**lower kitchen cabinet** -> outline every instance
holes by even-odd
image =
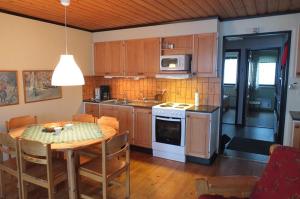
[[[143,147],[150,148],[152,147],[152,113],[151,109],[141,108],[134,108],[134,130],[133,143],[134,145]]]
[[[119,122],[119,131],[120,133],[124,132],[128,130],[129,132],[129,143],[132,143],[133,137],[133,107],[125,106],[115,106],[115,107],[117,111],[117,118]]]
[[[186,155],[200,158],[209,159],[213,156],[217,149],[218,122],[218,111],[214,111],[216,112],[210,113],[187,112],[187,116],[186,137]]]
[[[293,139],[293,147],[300,149],[300,122],[294,122]]]
[[[105,105],[101,104],[99,105],[100,109],[100,117],[103,116],[116,117],[119,122],[119,131],[120,133],[124,132],[128,130],[130,135],[129,136],[129,142],[132,143],[133,135],[133,107],[129,106],[123,106],[109,105]]]
[[[88,102],[84,103],[84,109],[86,114],[90,114],[94,116],[95,117],[99,117],[99,105],[94,103],[86,103]]]
[[[117,114],[117,109],[115,107],[117,106],[108,105],[104,105],[100,104],[99,107],[100,107],[99,110],[99,114],[100,118],[102,116],[106,116],[113,117],[117,118],[118,112]]]

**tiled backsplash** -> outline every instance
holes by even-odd
[[[137,80],[121,78],[106,79],[102,77],[92,76],[86,76],[85,79],[86,83],[83,87],[83,99],[89,99],[94,97],[94,93],[95,87],[99,87],[101,85],[110,85],[112,98],[124,98],[125,95],[129,100],[141,99],[143,96],[149,99],[153,99],[156,94],[160,93],[164,90],[166,90],[164,97],[165,101],[175,102],[190,103],[194,104],[194,94],[197,89],[200,97],[200,105],[220,105],[220,86],[221,86],[219,78],[196,78],[180,80],[161,79],[149,78]]]

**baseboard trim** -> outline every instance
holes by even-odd
[[[130,150],[141,152],[153,155],[153,151],[152,148],[147,148],[134,145],[130,145]]]
[[[189,162],[195,163],[199,164],[210,165],[213,163],[217,156],[217,154],[215,153],[210,157],[212,158],[207,159],[198,157],[190,156],[187,155],[186,157],[186,161]]]

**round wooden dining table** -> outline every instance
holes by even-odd
[[[95,139],[83,140],[81,141],[79,140],[71,142],[57,143],[51,143],[51,149],[53,150],[60,151],[64,151],[66,154],[67,164],[68,180],[69,198],[72,199],[77,199],[79,194],[78,193],[78,189],[76,175],[77,177],[76,164],[74,151],[77,150],[93,145],[102,143],[102,147],[106,148],[105,147],[105,141],[111,138],[116,134],[116,130],[113,128],[109,126],[105,125],[102,125],[98,127],[100,128],[103,136]],[[14,138],[18,138],[18,137],[22,136],[23,132],[29,127],[23,127],[15,129],[14,129],[9,132],[10,136]]]

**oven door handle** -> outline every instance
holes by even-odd
[[[168,121],[181,122],[181,119],[168,118],[156,117],[156,119],[163,120],[164,121]]]

